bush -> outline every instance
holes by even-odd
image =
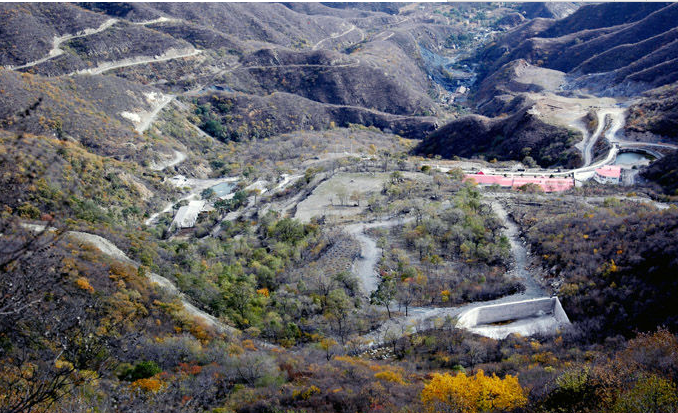
[[[162,370],[155,362],[151,361],[141,361],[134,366],[121,373],[119,377],[122,380],[130,381],[134,382],[141,379],[147,379],[161,372]]]

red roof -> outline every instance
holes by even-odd
[[[621,174],[621,167],[619,166],[608,165],[600,168],[595,169],[595,173],[601,176],[611,178],[615,178],[619,179]]]
[[[504,187],[518,188],[527,184],[533,184],[537,185],[545,192],[556,192],[568,190],[574,186],[574,180],[571,178],[557,178],[535,177],[506,177],[499,175],[488,175],[479,173],[477,174],[465,174],[464,181],[471,179],[481,185],[491,185],[495,184]]]

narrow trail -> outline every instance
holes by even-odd
[[[370,223],[358,223],[345,226],[344,230],[358,240],[361,250],[360,257],[354,261],[352,269],[353,273],[357,276],[360,281],[362,292],[368,297],[377,288],[379,280],[376,269],[382,249],[378,248],[375,241],[365,233],[366,230],[374,228],[388,228],[398,225],[402,225],[413,220],[412,216],[408,218],[397,217]]]
[[[188,299],[170,280],[155,273],[150,273],[148,276],[151,281],[157,284],[164,290],[173,295],[178,297],[188,314],[200,320],[220,334],[229,334],[232,336],[240,334],[239,330],[223,323],[216,318],[193,305]],[[97,235],[85,232],[75,231],[68,231],[65,235],[77,241],[91,245],[96,248],[102,253],[116,260],[124,262],[138,268],[141,264],[131,259],[121,250],[117,246],[107,239]],[[28,224],[22,225],[28,229],[35,232],[48,231],[53,231],[55,228],[48,228],[44,225]],[[263,342],[264,346],[272,347],[272,345]]]
[[[147,130],[155,120],[161,111],[170,103],[177,97],[173,95],[162,95],[160,104],[155,107],[149,114],[145,115],[143,119],[139,125],[137,125],[135,129],[141,134]]]
[[[106,71],[129,66],[158,62],[186,57],[194,56],[200,53],[200,50],[194,49],[189,52],[170,49],[160,56],[150,57],[140,57],[124,59],[118,61],[106,62],[102,62],[95,68],[86,69],[72,72],[65,75],[70,76],[77,74],[100,74]],[[9,69],[14,70],[22,69],[38,65],[66,53],[60,46],[65,42],[77,38],[90,36],[105,31],[122,20],[112,18],[107,20],[98,27],[86,29],[75,34],[68,34],[54,37],[52,49],[44,57],[28,63],[18,66],[10,66]],[[182,21],[178,19],[163,17],[155,19],[139,22],[132,22],[131,24],[143,26],[158,23]]]
[[[357,30],[360,32],[361,36],[361,41],[365,40],[365,35],[363,31],[352,24],[350,28],[347,30],[341,33],[332,35],[317,42],[312,48],[312,50],[317,50],[321,47],[319,46],[326,41],[336,39],[342,37],[347,34],[353,31],[353,30]]]
[[[158,285],[169,293],[178,297],[189,315],[196,317],[215,330],[220,333],[239,334],[239,330],[233,327],[226,325],[213,316],[199,309],[191,303],[188,299],[170,280],[155,273],[149,273],[150,280]],[[113,258],[130,264],[136,267],[140,267],[140,264],[132,260],[122,251],[110,241],[100,236],[83,232],[71,231],[67,234],[77,240],[92,245],[98,249],[103,253]]]
[[[176,285],[166,278],[156,273],[149,273],[148,277],[154,283],[170,294],[178,297],[187,313],[202,322],[217,333],[227,335],[232,338],[240,336],[241,332],[239,329],[225,324],[215,317],[192,304],[186,295],[177,288]],[[84,232],[74,231],[69,231],[67,235],[77,240],[91,245],[99,249],[102,253],[120,261],[128,263],[138,268],[141,264],[131,259],[113,243],[106,239],[100,236]],[[279,347],[273,344],[255,339],[254,342],[258,347],[268,349],[279,349]]]
[[[137,25],[147,25],[160,23],[169,22],[179,22],[183,21],[183,20],[175,18],[170,18],[162,16],[161,17],[151,20],[144,21],[138,22],[132,22],[132,24]]]
[[[295,64],[273,65],[263,65],[241,66],[232,70],[232,71],[239,70],[243,70],[258,69],[260,70],[278,68],[278,69],[295,68],[330,68],[353,67],[357,67],[360,63],[360,61],[356,59],[355,61],[350,63],[332,64]]]
[[[201,50],[195,49],[187,49],[181,50],[173,49],[169,49],[162,54],[155,57],[141,56],[114,61],[100,63],[97,67],[93,68],[84,69],[69,73],[67,76],[82,74],[101,74],[108,71],[121,68],[138,65],[161,62],[171,60],[195,56],[201,53]]]
[[[177,150],[174,150],[174,157],[170,161],[162,162],[149,166],[149,169],[155,171],[160,171],[165,169],[176,165],[182,162],[188,158],[186,154]]]

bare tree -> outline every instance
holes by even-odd
[[[0,401],[0,413],[28,412],[38,407],[47,410],[81,383],[85,382],[77,373],[79,369],[100,370],[106,361],[106,342],[95,334],[96,326],[90,320],[89,309],[96,307],[95,299],[89,292],[66,290],[73,283],[68,281],[69,273],[62,271],[64,259],[70,255],[59,243],[64,231],[52,228],[40,229],[36,232],[27,229],[16,220],[4,216],[0,221],[0,228],[3,235],[0,240],[0,336],[6,345],[0,346],[0,365],[4,368],[0,378],[0,391],[4,396]]]

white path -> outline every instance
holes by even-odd
[[[364,40],[365,38],[364,32],[352,24],[350,28],[347,30],[341,33],[335,34],[333,34],[328,37],[321,40],[314,45],[312,49],[315,50],[319,49],[321,44],[325,42],[326,41],[342,37],[355,30],[359,31],[361,35],[361,39],[360,41]]]
[[[361,251],[360,256],[354,262],[352,268],[353,272],[359,280],[363,293],[368,297],[377,288],[379,280],[376,269],[382,249],[378,248],[375,241],[365,233],[366,230],[374,228],[387,228],[404,224],[413,220],[412,217],[405,218],[399,217],[390,219],[378,221],[370,223],[363,223],[351,224],[344,227],[345,231],[357,239],[360,245]]]
[[[186,57],[195,56],[202,51],[195,49],[179,51],[175,49],[170,49],[161,55],[153,57],[140,57],[124,59],[117,61],[100,63],[96,68],[86,69],[70,73],[67,75],[82,74],[100,74],[106,71],[129,66],[157,62]],[[17,66],[9,66],[9,69],[14,70],[23,69],[37,65],[61,55],[65,53],[61,46],[65,42],[76,38],[85,37],[104,31],[121,21],[112,17],[96,28],[86,29],[75,34],[68,34],[54,37],[52,47],[46,56],[40,59]],[[137,25],[146,25],[167,22],[176,22],[182,20],[173,18],[161,17],[156,19],[145,21],[131,23]]]
[[[156,171],[164,170],[165,169],[176,165],[182,162],[187,158],[186,154],[177,150],[174,150],[174,157],[168,161],[155,163],[150,166],[149,165],[149,169]]]
[[[68,75],[87,74],[101,74],[108,71],[120,68],[132,66],[159,62],[195,56],[201,53],[201,50],[195,49],[172,49],[174,48],[166,50],[163,54],[151,57],[147,56],[140,56],[113,61],[99,63],[97,67],[93,68],[84,69],[69,73]]]
[[[47,56],[37,60],[18,66],[11,66],[10,69],[15,70],[31,67],[39,64],[65,53],[60,47],[62,43],[72,39],[87,36],[101,32],[111,27],[119,21],[116,19],[112,18],[103,23],[97,28],[86,29],[75,34],[68,34],[61,36],[55,36],[53,40],[53,45]]]
[[[141,122],[134,128],[138,131],[136,132],[142,133],[148,129],[155,120],[161,111],[171,102],[175,99],[175,95],[169,95],[161,94],[159,103],[151,112],[146,115],[140,115]]]

